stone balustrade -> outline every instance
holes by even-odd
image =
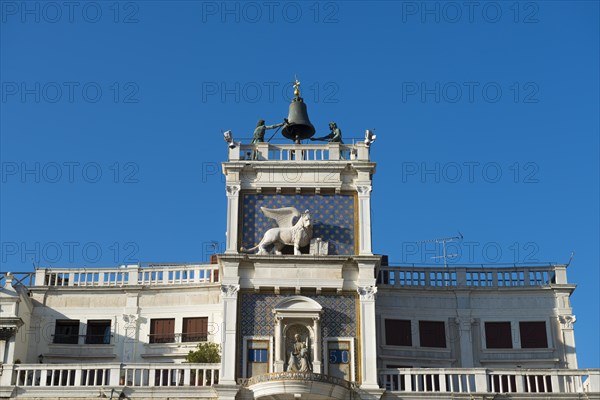
[[[20,283],[29,286],[76,287],[118,287],[138,285],[150,286],[163,285],[190,285],[219,282],[219,270],[217,264],[173,264],[171,265],[152,265],[145,267],[138,265],[126,265],[115,268],[77,268],[37,269],[32,280],[30,274],[29,279],[21,278]],[[4,280],[6,273],[0,273],[0,283]]]
[[[540,287],[558,284],[567,284],[565,265],[530,266],[518,266],[504,267],[489,265],[434,267],[410,266],[381,266],[378,271],[377,283],[379,287],[461,287],[484,288],[519,287]],[[178,265],[153,265],[146,267],[138,265],[130,265],[113,268],[84,268],[39,269],[34,273],[23,273],[17,284],[29,286],[90,287],[119,287],[131,285],[187,285],[219,282],[219,272],[217,264],[180,264]],[[4,281],[6,273],[0,273],[0,283]]]
[[[210,364],[170,364],[166,363],[144,364],[92,363],[85,364],[23,364],[5,365],[0,376],[0,387],[13,386],[23,388],[59,388],[63,389],[87,387],[128,387],[211,386],[218,383],[220,363]]]
[[[497,267],[489,265],[485,266],[480,266],[417,267],[413,266],[383,266],[379,268],[377,282],[379,287],[461,287],[484,288],[513,287],[526,287],[547,286],[555,284],[566,284],[566,265],[528,266]]]
[[[236,161],[240,160],[251,161],[303,161],[307,162],[324,161],[369,161],[369,148],[362,141],[355,144],[325,143],[327,144],[274,144],[265,142],[256,144],[240,144],[234,148],[229,150],[229,161]]]
[[[493,370],[478,368],[469,369],[463,368],[400,368],[396,369],[379,369],[379,383],[381,388],[393,392],[401,392],[418,393],[423,392],[472,393],[600,393],[600,369],[573,370],[569,369],[513,369]]]
[[[379,369],[378,374],[380,388],[390,392],[421,393],[505,393],[509,394],[530,393],[600,393],[600,369],[501,369],[493,370],[481,368],[398,368],[396,369]],[[70,388],[111,387],[206,387],[218,384],[220,364],[175,364],[163,363],[147,364],[88,363],[84,364],[24,364],[4,365],[0,379],[0,387],[61,389],[67,395]],[[359,386],[343,380],[318,374],[294,374],[279,373],[243,380],[239,382],[246,387],[260,382],[289,380],[315,381],[338,384],[353,390]]]

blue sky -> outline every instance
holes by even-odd
[[[231,129],[237,139],[248,140],[259,117],[276,124],[286,116],[294,74],[299,77],[311,120],[320,134],[327,134],[327,122],[335,120],[349,143],[367,128],[374,128],[378,137],[371,154],[378,164],[373,193],[373,248],[394,262],[431,263],[440,249],[414,242],[464,233],[455,263],[567,262],[572,251],[576,253],[568,272],[570,281],[578,284],[573,300],[580,367],[599,367],[599,80],[599,10],[597,2],[481,2],[471,7],[459,2],[229,2],[1,2],[0,34],[2,191],[1,200],[2,271],[32,271],[32,258],[37,266],[103,266],[131,262],[206,261],[212,240],[224,245],[226,198],[219,165],[227,156],[220,130]]]

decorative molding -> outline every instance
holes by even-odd
[[[576,316],[574,315],[559,315],[558,318],[562,329],[573,329],[573,326],[576,321]]]
[[[360,194],[358,195],[368,196],[372,190],[372,186],[370,185],[359,185],[357,187],[356,185],[357,192]]]
[[[237,196],[239,193],[241,189],[241,186],[239,185],[227,185],[226,187],[226,191],[228,196]]]
[[[221,290],[224,298],[225,297],[236,297],[238,292],[240,288],[240,284],[223,284],[225,285],[221,285]]]
[[[475,319],[468,317],[454,317],[452,321],[460,330],[465,331],[469,331],[471,330],[471,326],[475,324]]]
[[[15,326],[11,327],[0,327],[0,340],[4,341],[8,341],[11,337],[15,336],[18,330],[19,329]]]
[[[375,296],[377,292],[377,287],[375,286],[361,286],[363,287],[358,287],[357,290],[360,296],[360,300],[363,301],[373,301],[375,300]]]
[[[256,384],[274,381],[301,381],[306,383],[311,382],[319,382],[332,384],[340,386],[350,390],[355,390],[355,384],[345,380],[344,379],[322,374],[311,372],[275,372],[256,376],[246,379],[238,379],[238,383],[246,387],[250,387]]]

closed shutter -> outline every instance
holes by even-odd
[[[186,342],[199,341],[206,341],[208,332],[208,317],[197,317],[195,318],[183,318],[183,331],[182,340]]]
[[[150,343],[167,343],[174,342],[174,333],[175,319],[151,319],[151,326]]]

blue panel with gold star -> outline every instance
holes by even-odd
[[[241,241],[243,247],[250,248],[258,244],[265,232],[272,227],[277,227],[276,221],[267,217],[260,211],[261,207],[276,209],[284,207],[296,207],[300,212],[310,210],[313,222],[313,238],[319,238],[329,242],[329,254],[336,255],[355,255],[355,203],[353,194],[320,195],[314,194],[253,194],[243,194],[242,211]]]

